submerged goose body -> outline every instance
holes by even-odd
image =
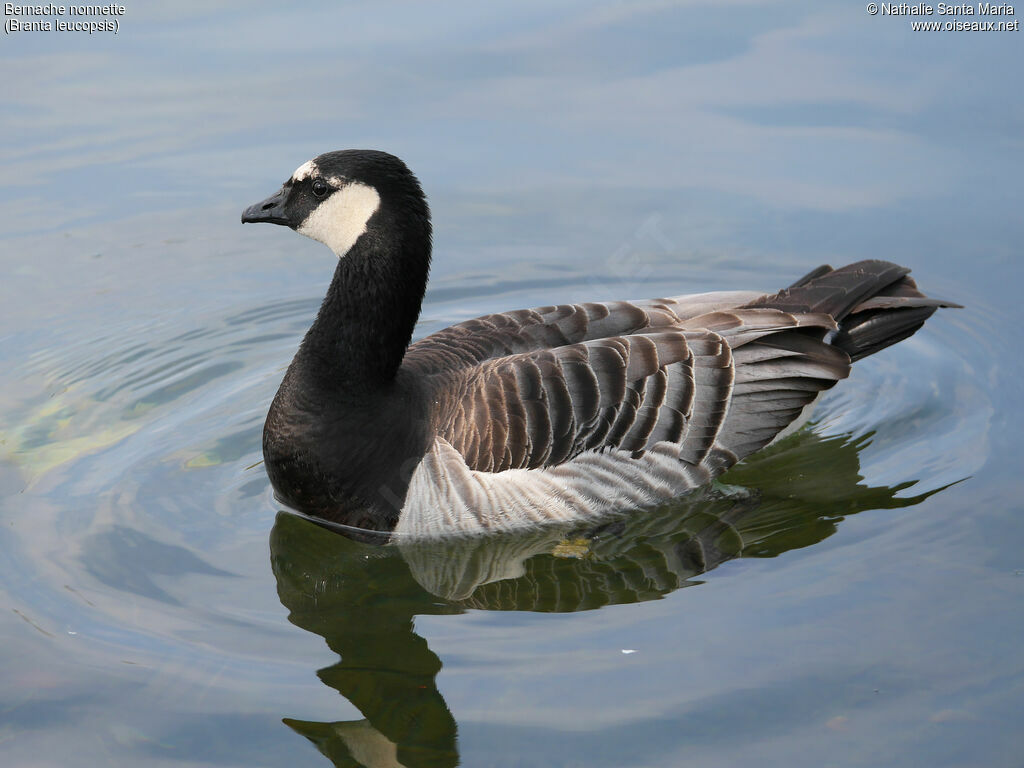
[[[883,261],[864,261],[838,269],[820,267],[778,294],[738,290],[649,300],[557,305],[495,314],[460,323],[409,345],[426,286],[431,254],[429,210],[417,180],[398,158],[375,150],[350,150],[324,154],[301,166],[274,196],[245,210],[241,221],[284,224],[328,245],[340,257],[330,288],[274,399],[265,424],[263,446],[266,468],[278,498],[304,513],[358,528],[428,536],[496,530],[577,519],[661,503],[702,485],[792,427],[820,393],[848,375],[851,363],[913,334],[939,306],[956,306],[920,294],[906,268]]]

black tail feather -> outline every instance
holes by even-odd
[[[834,271],[830,265],[825,264],[814,269],[788,287],[791,289],[802,287],[813,280]]]
[[[837,320],[839,329],[830,340],[833,345],[845,351],[854,362],[913,335],[938,307],[959,307],[953,303],[928,298],[918,290],[907,268],[889,262],[869,260],[859,262],[834,270],[827,266],[819,267],[777,294],[760,298],[747,306],[774,308],[789,312],[827,313]]]
[[[841,322],[839,330],[832,339],[831,343],[848,354],[853,362],[912,336],[935,311],[936,307],[931,307],[911,307],[896,309],[875,310],[856,314]]]

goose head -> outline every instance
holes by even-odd
[[[328,246],[338,257],[332,280],[316,318],[305,337],[290,371],[304,380],[295,391],[306,391],[314,387],[337,400],[343,396],[368,396],[385,388],[396,376],[419,315],[431,263],[431,229],[429,209],[418,180],[398,157],[376,150],[344,150],[322,154],[301,165],[274,195],[245,209],[240,219],[244,223],[264,222],[286,226]]]
[[[372,150],[342,150],[323,154],[301,165],[276,193],[264,200],[246,208],[241,217],[243,223],[262,222],[283,225],[326,245],[341,259],[346,257],[360,238],[369,232],[386,233],[391,237],[405,235],[430,241],[429,212],[419,182],[399,158],[384,152]]]

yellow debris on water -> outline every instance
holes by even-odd
[[[80,397],[73,387],[68,387],[39,405],[26,411],[23,419],[0,430],[0,455],[20,468],[30,485],[54,469],[88,454],[110,447],[138,431],[141,425],[140,421],[125,421],[105,403],[88,396]]]
[[[557,557],[578,559],[585,557],[590,554],[590,540],[581,537],[573,539],[566,539],[555,545],[551,554]]]

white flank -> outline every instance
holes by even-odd
[[[470,470],[461,456],[446,440],[438,437],[413,474],[395,532],[427,538],[456,533],[475,533],[523,528],[549,521],[567,522],[664,502],[688,490],[705,484],[737,459],[729,452],[713,449],[700,465],[692,465],[680,459],[678,443],[658,442],[638,460],[629,452],[614,450],[586,452],[561,465],[544,469],[515,469],[494,473]]]
[[[308,215],[306,219],[297,229],[299,233],[325,244],[340,258],[344,257],[357,240],[366,230],[368,222],[380,205],[380,197],[375,188],[356,182],[346,185],[328,197]]]

